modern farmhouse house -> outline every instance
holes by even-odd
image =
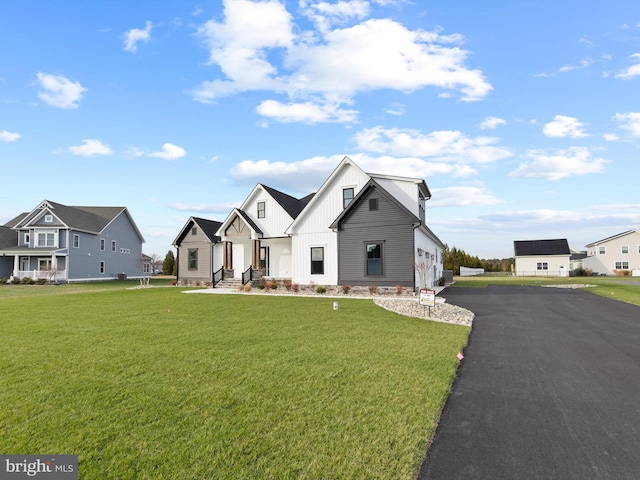
[[[586,245],[587,251],[587,257],[583,259],[583,268],[592,270],[593,274],[599,274],[612,275],[618,272],[630,271],[631,275],[636,276],[640,276],[640,233],[635,230],[630,230]]]
[[[142,255],[142,244],[144,240],[126,207],[68,206],[46,200],[29,212],[21,214],[3,226],[0,232],[0,278],[42,278],[65,282],[99,280],[127,277],[136,278],[143,276],[144,261]]]
[[[560,277],[569,276],[570,268],[570,258],[572,253],[570,248],[566,239],[551,239],[549,240],[534,240],[514,241],[515,273],[518,276],[558,276]]]
[[[426,225],[425,205],[431,194],[423,179],[366,173],[346,156],[314,194],[298,199],[262,184],[256,185],[241,206],[232,210],[215,234],[219,239],[208,237],[208,243],[200,247],[186,247],[185,241],[196,224],[189,220],[173,244],[180,247],[178,277],[184,280],[201,277],[201,271],[209,271],[210,262],[214,273],[210,280],[215,285],[222,277],[240,279],[243,283],[261,276],[276,279],[287,279],[302,285],[401,286],[412,289],[432,286],[442,277],[444,245]]]

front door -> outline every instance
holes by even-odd
[[[259,266],[263,273],[263,275],[268,276],[270,275],[269,270],[269,248],[268,246],[266,247],[260,247],[260,262]]]
[[[25,271],[29,270],[29,257],[20,257],[20,271]]]

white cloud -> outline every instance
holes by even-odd
[[[564,137],[579,138],[588,136],[584,130],[584,124],[574,117],[560,115],[556,115],[553,121],[544,125],[543,132],[547,137]]]
[[[401,116],[405,114],[406,110],[406,109],[405,105],[401,103],[395,102],[386,109],[385,108],[385,113],[395,116]]]
[[[459,46],[464,37],[410,29],[390,19],[371,19],[343,28],[333,28],[333,24],[360,21],[368,12],[367,1],[302,2],[303,10],[323,25],[312,31],[303,31],[292,19],[284,4],[276,1],[258,2],[247,0],[226,1],[224,5],[224,21],[209,20],[197,32],[210,52],[209,62],[219,66],[223,74],[221,78],[201,83],[192,93],[195,100],[204,103],[214,103],[218,98],[246,91],[268,91],[289,96],[292,105],[315,105],[320,109],[333,104],[335,111],[342,111],[341,104],[351,104],[356,93],[382,89],[391,89],[408,93],[426,87],[435,87],[449,93],[456,92],[464,102],[483,99],[493,88],[486,80],[482,71],[465,67],[468,52]],[[352,115],[328,116],[326,121],[352,121]],[[308,121],[308,116],[302,115],[302,121]]]
[[[98,155],[110,155],[113,153],[110,147],[104,144],[100,141],[96,139],[84,139],[82,145],[68,147],[68,151],[73,154],[80,156],[90,157]]]
[[[368,151],[399,156],[432,157],[445,161],[488,163],[512,156],[510,149],[494,146],[498,139],[493,137],[467,137],[458,131],[436,131],[426,134],[410,129],[386,129],[379,126],[362,130],[355,135],[354,139],[358,148]]]
[[[300,5],[302,14],[308,17],[316,26],[321,31],[328,31],[332,26],[345,24],[352,19],[361,19],[367,16],[369,12],[370,2],[362,0],[352,0],[348,1],[340,0],[335,3],[331,3],[324,1],[317,2],[301,0]]]
[[[548,154],[542,151],[534,150],[529,151],[527,157],[532,158],[531,162],[521,164],[517,169],[509,174],[510,177],[521,178],[543,178],[549,180],[557,180],[572,176],[578,176],[596,173],[604,173],[605,169],[605,164],[609,162],[602,158],[592,158],[591,152],[585,147],[570,147],[572,148],[557,151],[553,154]]]
[[[593,64],[593,60],[589,58],[588,58],[581,60],[579,64],[577,65],[573,64],[569,64],[561,67],[558,70],[558,72],[563,73],[571,71],[578,69],[582,69],[587,67]]]
[[[465,186],[463,187],[452,187],[436,189],[431,189],[432,197],[429,202],[429,207],[458,207],[490,205],[505,203],[505,201],[486,191],[483,187]]]
[[[4,131],[0,131],[0,141],[7,142],[12,142],[18,140],[22,136],[18,133],[13,132],[9,132],[6,130],[2,130]]]
[[[609,133],[605,133],[603,136],[603,138],[607,141],[612,142],[617,141],[619,140],[619,136],[615,134]]]
[[[629,79],[640,76],[640,53],[636,53],[629,57],[636,63],[623,70],[615,75],[616,78]]]
[[[87,89],[82,86],[79,82],[73,82],[61,75],[47,74],[40,72],[37,75],[38,82],[42,90],[38,91],[38,97],[50,106],[67,109],[68,108],[77,108],[79,103]]]
[[[128,31],[124,34],[124,50],[135,53],[138,47],[138,43],[143,42],[147,42],[151,39],[152,22],[147,21],[144,29],[139,29],[135,28]]]
[[[185,156],[187,152],[182,148],[176,145],[170,143],[166,143],[162,145],[162,151],[152,152],[148,154],[149,157],[160,158],[165,160],[170,161],[176,160]]]
[[[507,125],[507,121],[499,117],[487,116],[479,126],[482,130],[489,129],[494,129],[498,126],[503,125]]]
[[[640,112],[629,112],[621,114],[616,113],[614,117],[615,120],[621,123],[621,128],[628,131],[634,136],[640,137]]]
[[[336,104],[317,104],[310,102],[284,104],[274,100],[266,100],[256,107],[256,112],[261,115],[283,123],[296,122],[300,122],[312,124],[330,122],[355,122],[357,115],[357,111],[340,109]]]

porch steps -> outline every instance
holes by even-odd
[[[227,289],[238,290],[242,285],[242,283],[240,279],[228,278],[229,279],[224,279],[219,282],[215,285],[215,288],[222,288]]]

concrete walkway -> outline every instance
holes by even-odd
[[[490,286],[486,288],[449,288],[446,292],[447,302],[467,308],[476,314],[472,333],[433,442],[419,475],[419,480],[491,479],[627,480],[640,478],[640,307],[615,301],[579,290],[512,286]]]

